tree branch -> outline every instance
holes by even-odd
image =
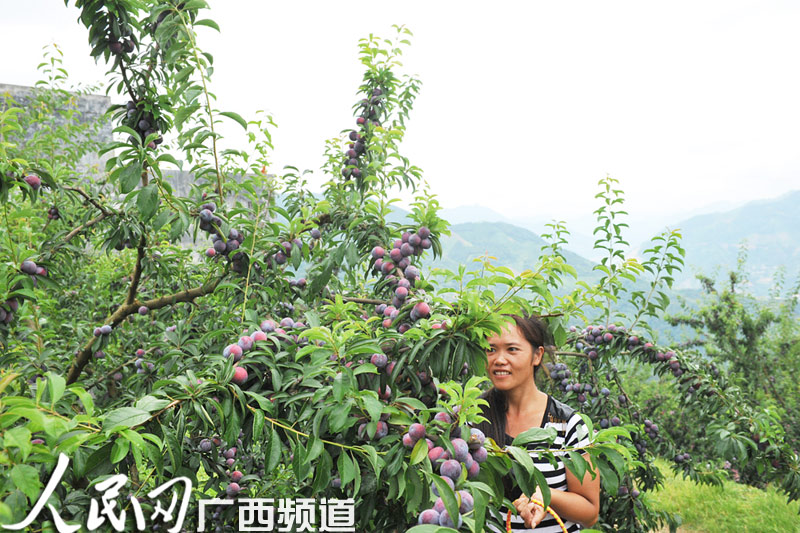
[[[146,243],[144,233],[140,239],[139,245],[137,249],[137,259],[131,282],[126,300],[126,305],[132,305],[135,299],[141,277],[142,265],[142,261],[144,254],[145,245]]]
[[[117,214],[117,212],[102,205],[94,198],[81,188],[79,187],[66,186],[62,189],[73,191],[78,193],[86,199],[90,203],[107,216],[111,216],[113,214]]]
[[[152,310],[161,308],[178,303],[188,302],[213,292],[223,278],[219,278],[209,284],[143,302],[135,302],[121,305],[104,323],[115,327],[129,316],[137,312],[139,305],[144,305]],[[67,373],[67,384],[75,383],[80,376],[83,369],[89,362],[95,338],[91,337],[84,345],[73,361]]]
[[[563,355],[580,357],[588,359],[588,355],[583,353],[575,352],[562,351],[558,351],[557,350],[556,355]]]
[[[387,302],[382,300],[374,299],[363,298],[353,297],[342,297],[343,302],[350,302],[366,304],[371,304],[376,305],[387,304]]]
[[[135,363],[137,358],[133,358],[128,361],[121,364],[104,375],[91,384],[86,388],[87,391],[101,383],[105,381],[115,373],[119,371],[126,366]]]
[[[68,242],[79,233],[83,230],[96,224],[109,216],[102,212],[99,216],[79,226],[74,229],[65,237],[64,241]]]
[[[136,104],[138,103],[138,99],[135,96],[129,81],[127,77],[126,70],[124,63],[120,60],[120,68],[124,84],[132,101]]]

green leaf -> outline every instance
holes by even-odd
[[[455,517],[459,516],[459,503],[454,492],[441,476],[435,474],[431,476],[436,487],[445,505],[445,507],[451,517]]]
[[[134,407],[141,410],[149,412],[153,412],[164,408],[170,403],[169,400],[164,399],[160,399],[150,395],[146,395],[135,402]]]
[[[323,441],[311,434],[311,440],[308,447],[308,453],[306,459],[307,462],[312,462],[321,454],[324,449]]]
[[[341,482],[341,487],[343,488],[351,481],[355,478],[355,470],[356,468],[352,460],[347,452],[343,450],[339,457],[338,466]]]
[[[103,429],[107,434],[119,428],[130,428],[143,423],[149,420],[151,416],[149,412],[139,409],[131,407],[124,407],[113,410],[106,415],[103,420]]]
[[[219,114],[225,116],[234,120],[242,126],[246,131],[247,127],[247,123],[239,114],[229,111],[224,112],[220,112]]]
[[[260,441],[263,433],[264,423],[264,417],[259,415],[261,413],[254,413],[253,420],[252,431],[253,441]]]
[[[381,415],[383,404],[375,395],[374,391],[365,391],[361,397],[364,407],[369,414],[372,422],[377,422]]]
[[[411,465],[417,464],[422,461],[427,457],[428,453],[428,448],[426,439],[419,439],[416,443],[412,451],[411,456]]]
[[[274,471],[281,459],[281,444],[279,436],[274,426],[271,431],[267,461],[264,469],[268,472]]]
[[[327,450],[323,450],[322,456],[315,466],[314,479],[312,485],[312,491],[316,494],[325,490],[328,486],[333,468],[333,462]]]
[[[195,27],[196,26],[200,25],[201,26],[206,26],[214,29],[220,32],[220,29],[218,25],[215,21],[208,19],[202,19],[194,22]]]
[[[48,382],[48,390],[50,395],[51,407],[53,407],[63,395],[66,385],[66,380],[61,376],[52,372],[48,372],[45,376]]]
[[[595,457],[593,461],[600,473],[600,474],[604,489],[608,491],[609,494],[616,494],[619,486],[619,479],[613,468],[608,463],[603,457]]]
[[[18,426],[7,430],[3,435],[4,445],[6,448],[13,447],[18,447],[22,454],[24,460],[26,460],[32,449],[31,439],[32,435],[30,430],[25,427]]]
[[[526,470],[528,474],[532,476],[534,472],[535,468],[533,461],[531,457],[528,452],[522,449],[515,446],[508,446],[506,449],[521,466]]]
[[[123,169],[119,176],[121,193],[126,194],[132,191],[141,180],[142,166],[139,161],[135,161]]]
[[[567,452],[568,457],[563,457],[562,459],[565,465],[575,476],[579,480],[583,480],[588,465],[585,459],[578,453],[574,451]]]
[[[513,446],[523,446],[533,442],[542,442],[553,443],[557,435],[556,429],[552,427],[546,428],[532,428],[517,435],[514,439],[512,443]]]
[[[159,214],[154,221],[152,225],[154,230],[157,231],[163,227],[174,215],[174,213],[168,210],[162,210]]]
[[[156,160],[156,161],[161,162],[165,161],[170,163],[174,165],[179,168],[181,166],[175,158],[171,155],[167,153],[162,153]],[[194,67],[189,67],[192,68]]]
[[[425,525],[419,525],[415,526],[410,529],[406,530],[406,533],[435,533],[453,531],[451,528],[440,526],[427,524]]]
[[[550,505],[551,499],[551,493],[550,488],[544,475],[540,470],[536,469],[534,471],[534,478],[536,482],[537,486],[540,490],[542,494],[543,502],[545,504],[545,508]]]
[[[16,464],[10,472],[10,477],[16,487],[24,493],[29,499],[31,503],[35,502],[38,498],[41,490],[41,484],[38,471],[33,466],[22,464]]]
[[[80,400],[83,405],[85,411],[88,416],[94,416],[94,405],[93,400],[90,394],[84,389],[76,385],[69,386],[69,390],[77,396]]]
[[[474,510],[473,517],[475,521],[475,527],[474,531],[484,531],[487,503],[488,503],[487,498],[483,491],[475,490],[472,493],[474,501]]]
[[[130,443],[126,438],[122,437],[118,437],[115,441],[112,448],[110,457],[112,463],[116,463],[124,459],[128,452]]]
[[[332,389],[334,398],[337,403],[339,403],[343,400],[345,392],[343,380],[346,379],[345,373],[340,372],[334,377]]]
[[[141,213],[143,221],[148,221],[157,210],[160,200],[157,185],[152,183],[141,190],[137,198],[137,207]]]

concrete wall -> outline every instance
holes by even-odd
[[[102,120],[105,113],[112,104],[111,97],[99,95],[81,95],[76,98],[76,108],[80,113],[78,121],[83,124]],[[24,108],[29,105],[33,98],[33,93],[36,89],[31,87],[5,84],[0,83],[0,101],[8,97],[14,100],[14,105]],[[191,172],[175,170],[164,170],[165,179],[173,188],[174,193],[179,196],[189,196],[194,177]],[[100,157],[95,153],[90,153],[80,160],[79,171],[86,171],[96,165],[103,172],[108,155]],[[105,120],[98,132],[95,141],[106,143],[112,141],[112,125],[110,120]],[[238,181],[242,176],[226,176],[226,181]],[[228,198],[227,203],[232,206],[235,198]],[[56,117],[56,122],[64,122],[61,117]],[[25,137],[30,138],[32,132]]]
[[[112,126],[109,120],[101,121],[102,117],[111,104],[111,100],[108,96],[94,95],[82,95],[75,99],[75,109],[80,113],[76,120],[83,125],[92,122],[102,122],[94,140],[100,142],[109,142],[112,138]],[[15,106],[24,108],[30,105],[33,100],[35,88],[24,86],[5,84],[0,83],[0,100],[4,100],[10,97]],[[107,157],[100,157],[95,153],[88,153],[80,161],[78,170],[85,171],[96,166],[102,171]],[[56,124],[64,125],[65,119],[58,114],[55,118]],[[33,132],[29,132],[25,139],[30,139]]]

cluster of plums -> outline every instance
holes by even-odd
[[[13,320],[16,313],[18,312],[20,303],[16,298],[9,298],[0,305],[0,323],[5,324],[10,324]],[[36,286],[38,276],[48,276],[47,268],[37,265],[33,260],[23,260],[20,266],[20,271],[25,274],[29,275]]]
[[[9,324],[13,321],[14,315],[19,309],[19,301],[13,298],[9,298],[0,307],[0,323]]]
[[[589,325],[579,333],[581,339],[576,344],[576,349],[586,354],[589,359],[593,361],[598,359],[599,355],[598,351],[602,346],[612,344],[618,334],[625,334],[626,331],[625,327],[612,324],[606,328],[602,325]],[[638,338],[629,336],[628,341],[630,343],[632,338],[638,344]],[[569,330],[574,333],[578,331],[576,327],[572,326]]]
[[[138,107],[134,101],[128,101],[126,105],[126,125],[137,132],[143,142],[148,136],[159,133],[153,115],[139,108],[143,103],[142,101]],[[163,142],[163,137],[159,135],[158,137],[148,143],[148,148],[154,149],[155,147]]]
[[[93,333],[95,337],[108,336],[113,330],[113,326],[106,324],[95,328]]]
[[[300,345],[308,343],[307,337],[300,337],[297,333],[289,334],[286,330],[301,330],[307,327],[303,322],[296,322],[290,317],[285,317],[278,323],[270,319],[262,321],[258,330],[250,334],[246,331],[235,344],[231,344],[225,347],[222,354],[224,358],[232,357],[234,361],[234,374],[231,381],[240,387],[248,380],[248,373],[246,369],[238,364],[247,352],[253,350],[257,343],[268,341],[268,334],[272,333],[281,337]]]
[[[587,394],[592,397],[596,397],[603,396],[604,398],[610,396],[610,391],[607,387],[598,388],[586,383],[574,382],[570,380],[573,375],[565,363],[544,363],[550,372],[550,377],[556,382],[556,386],[564,393],[572,392],[576,393],[577,401],[584,404],[587,400]]]
[[[290,240],[280,242],[280,248],[278,251],[267,257],[267,265],[273,265],[271,264],[283,265],[287,263],[289,259],[295,251],[295,247],[298,253],[303,249],[303,242],[300,238],[296,237]],[[322,236],[321,231],[317,228],[312,228],[309,233],[312,240],[308,244],[309,250],[313,250],[315,244]]]
[[[144,357],[146,353],[144,349],[138,348],[135,354],[137,358],[134,363],[136,370],[137,374],[143,374],[152,373],[155,367],[153,363],[145,360]]]
[[[37,283],[37,276],[41,276],[46,277],[48,273],[46,268],[38,265],[34,261],[28,260],[24,260],[20,266],[20,270],[24,273],[30,275],[30,276],[34,283],[35,287]]]
[[[359,127],[359,131],[355,130],[350,131],[348,135],[349,142],[348,148],[344,153],[342,175],[348,179],[353,178],[358,179],[362,177],[362,168],[361,156],[365,154],[366,150],[366,136],[371,125],[377,127],[381,125],[377,120],[380,113],[380,107],[383,95],[383,91],[379,88],[374,88],[370,99],[365,99],[361,101],[361,115],[357,117],[356,122]]]
[[[688,462],[691,458],[690,454],[687,451],[686,453],[678,454],[673,458],[674,462],[679,464],[683,463]]]
[[[243,431],[240,431],[239,437],[236,442],[236,446],[227,447],[219,436],[215,436],[211,438],[203,438],[199,443],[197,447],[202,454],[209,454],[216,449],[218,452],[217,460],[228,468],[227,472],[230,480],[225,489],[226,496],[230,498],[235,498],[245,488],[239,485],[245,475],[239,470],[231,470],[236,463],[242,443]]]
[[[413,285],[420,275],[419,269],[411,264],[411,256],[420,256],[425,249],[431,248],[432,244],[430,239],[431,233],[427,227],[422,226],[415,233],[404,232],[400,239],[395,240],[391,249],[387,250],[380,246],[374,247],[371,253],[375,261],[373,265],[374,270],[391,280],[390,276],[394,275],[398,269],[406,279]]]
[[[56,220],[61,219],[59,210],[57,206],[53,204],[48,210],[47,218],[50,220]]]
[[[471,512],[474,507],[474,498],[468,490],[463,489],[457,490],[464,468],[469,479],[475,478],[480,473],[480,466],[489,456],[484,446],[485,436],[478,428],[471,428],[470,433],[466,440],[457,435],[449,440],[453,450],[452,454],[442,446],[434,446],[433,442],[426,437],[426,428],[422,423],[411,424],[408,431],[403,437],[403,445],[412,450],[420,439],[426,439],[428,447],[428,457],[432,466],[455,493],[459,509],[459,515],[454,518],[447,511],[435,483],[431,484],[431,490],[437,498],[431,508],[423,510],[418,517],[418,524],[429,524],[455,528],[460,527],[463,521],[461,515]],[[447,412],[441,411],[435,415],[434,420],[448,426],[453,422],[451,417]]]
[[[226,256],[230,259],[232,271],[242,274],[246,272],[249,264],[249,260],[246,253],[238,251],[245,238],[243,233],[237,229],[231,228],[228,233],[227,238],[224,238],[220,230],[222,222],[221,218],[214,214],[216,206],[212,201],[202,205],[197,217],[200,219],[199,228],[204,231],[208,232],[211,236],[212,246],[207,249],[205,253],[207,257],[212,258],[219,255]]]

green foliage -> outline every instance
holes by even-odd
[[[680,518],[680,531],[690,533],[708,531],[713,531],[721,533],[747,531],[768,531],[794,533],[799,532],[797,517],[800,512],[800,505],[796,502],[787,505],[784,496],[771,487],[763,491],[728,481],[719,486],[697,485],[688,480],[682,479],[669,471],[668,465],[660,460],[656,463],[665,474],[665,482],[663,488],[649,495],[651,504],[677,514]]]
[[[111,90],[130,100],[109,110],[117,137],[99,151],[108,158],[99,176],[78,174],[78,159],[97,148],[87,141],[57,153],[50,149],[62,137],[92,129],[70,122],[23,140],[34,115],[9,103],[0,114],[3,225],[0,258],[0,302],[2,306],[0,373],[0,517],[4,523],[21,520],[34,503],[61,451],[70,457],[71,467],[54,496],[70,522],[85,522],[95,482],[122,473],[131,481],[122,496],[141,495],[180,475],[194,486],[186,527],[196,527],[196,499],[225,496],[234,470],[243,472],[241,497],[354,497],[358,531],[406,531],[434,500],[432,483],[453,517],[462,497],[447,485],[422,438],[408,447],[402,436],[414,422],[425,424],[427,440],[455,455],[454,439],[482,421],[486,337],[507,325],[509,313],[544,316],[554,340],[541,386],[586,415],[590,445],[566,451],[564,464],[579,477],[590,467],[581,454],[588,454],[601,477],[603,496],[599,528],[616,531],[642,531],[674,522],[671,516],[620,489],[652,490],[663,482],[651,451],[677,449],[644,427],[641,407],[622,385],[626,368],[652,364],[662,379],[671,371],[681,392],[700,385],[712,393],[700,402],[689,392],[680,404],[693,407],[719,442],[717,455],[743,454],[766,465],[739,430],[745,417],[762,426],[780,463],[763,474],[786,476],[782,488],[791,498],[800,493],[795,456],[779,442],[782,432],[756,408],[724,411],[739,398],[700,356],[680,352],[678,371],[656,359],[659,348],[645,343],[646,319],[664,313],[674,272],[681,268],[683,252],[677,231],[657,236],[642,262],[624,256],[622,192],[610,177],[600,181],[597,246],[609,254],[598,267],[599,282],[581,279],[563,251],[567,229],[558,221],[531,267],[518,273],[483,256],[477,269],[423,270],[424,261],[442,257],[441,237],[450,231],[418,169],[398,151],[421,82],[398,71],[410,31],[398,26],[393,40],[370,36],[358,43],[365,74],[354,109],[357,127],[326,143],[325,190],[315,196],[299,168],[270,169],[272,120],[267,115],[248,120],[234,112],[218,110],[209,87],[214,58],[198,47],[194,26],[218,27],[201,14],[205,1],[77,1],[94,56],[110,64]],[[463,515],[463,530],[484,531],[487,523],[502,527],[505,477],[528,493],[540,486],[546,501],[551,497],[543,476],[520,446],[541,441],[541,454],[555,458],[542,431],[522,433],[510,448],[487,440],[488,458],[470,473],[463,467],[455,488],[471,492],[476,507]],[[376,274],[376,248],[411,242],[414,233],[421,243],[383,274]],[[188,161],[195,179],[188,194],[176,194],[164,175],[177,161],[175,154]],[[246,129],[248,146],[230,149],[214,126],[229,119]],[[389,221],[390,207],[404,188],[415,194],[408,222]],[[599,312],[611,340],[600,341],[594,330],[569,326]],[[63,73],[51,58],[42,94],[56,94]],[[721,471],[704,472],[688,461],[683,472],[697,481],[720,481]],[[633,317],[619,311],[628,282],[647,282],[647,290],[629,292]],[[213,518],[215,525],[231,529],[237,512],[229,507]],[[44,196],[59,207],[60,217],[47,219],[37,200]],[[63,101],[44,98],[40,118],[63,108]],[[572,380],[555,379],[573,359]],[[42,187],[23,180],[30,171],[42,177]],[[410,295],[400,298],[395,290],[404,281]],[[45,269],[33,274],[26,259]]]

